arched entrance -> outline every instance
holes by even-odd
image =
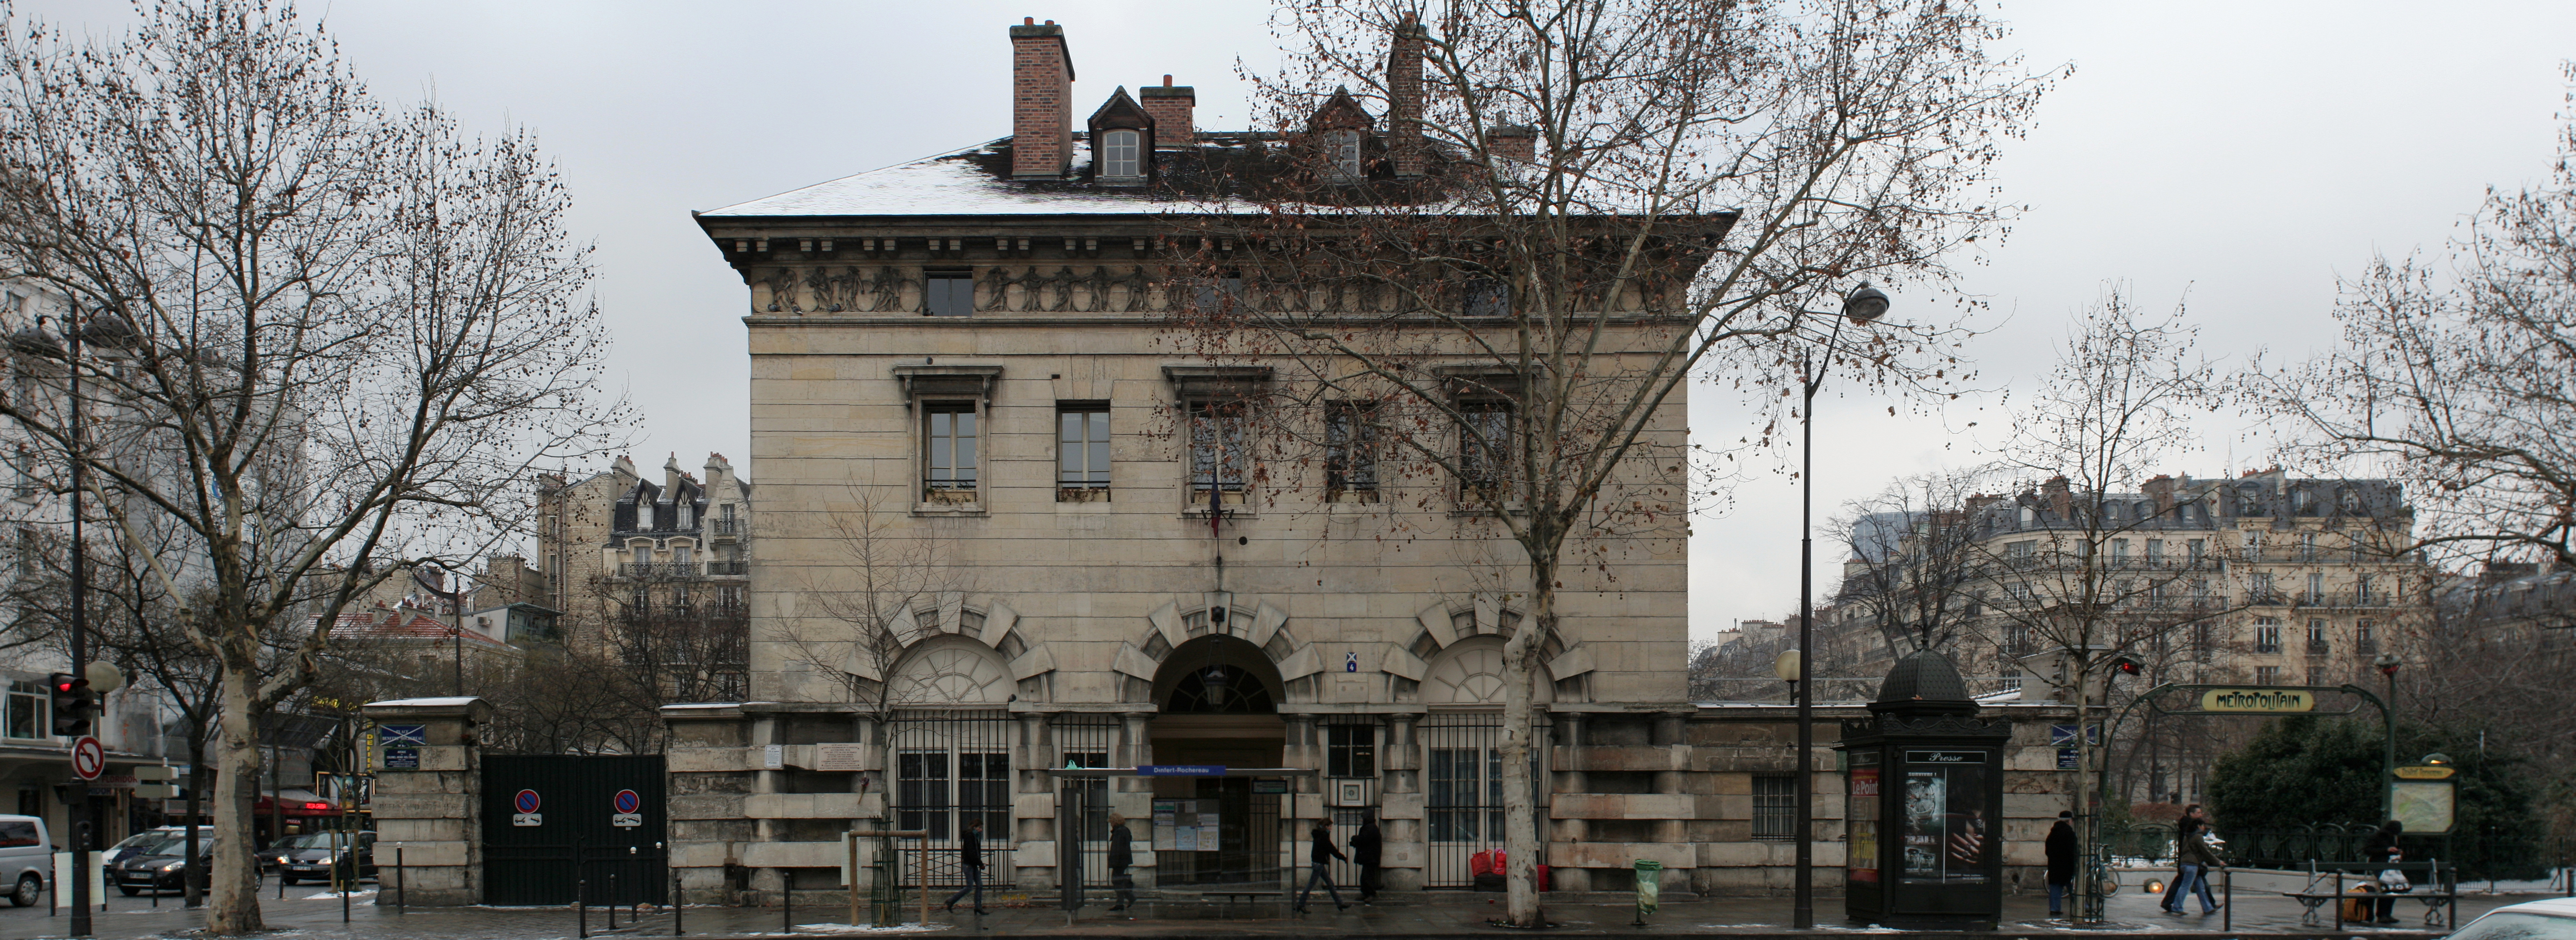
[[[1160,667],[1153,686],[1158,713],[1151,723],[1150,741],[1155,764],[1220,765],[1231,768],[1274,768],[1282,766],[1286,729],[1276,710],[1286,691],[1278,670],[1258,646],[1232,635],[1199,635],[1175,648]],[[1256,780],[1243,777],[1150,777],[1154,800],[1157,883],[1163,886],[1275,883],[1280,878],[1282,793],[1256,793]]]

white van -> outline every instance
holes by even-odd
[[[41,817],[21,815],[0,815],[0,880],[5,880],[9,899],[13,905],[21,907],[34,906],[41,901],[51,867],[53,850],[45,822]]]

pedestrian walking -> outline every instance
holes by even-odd
[[[2393,819],[2384,821],[2365,844],[2363,854],[2364,860],[2385,865],[2402,862],[2404,857],[2399,845],[2399,838],[2402,833],[2402,822]],[[2393,925],[2400,922],[2394,915],[2396,898],[2389,895],[2394,891],[2412,890],[2401,874],[2391,869],[2383,869],[2378,887],[2382,895],[2376,902],[2376,923],[2383,925]],[[2392,883],[2391,874],[2397,875]]]
[[[1320,882],[1330,894],[1338,910],[1347,908],[1351,905],[1342,901],[1330,873],[1330,863],[1335,860],[1347,860],[1345,855],[1332,843],[1328,821],[1318,820],[1311,831],[1310,876],[1305,886],[1300,892],[1292,911],[1305,914],[1307,901],[1316,885]]]
[[[1383,836],[1374,815],[1374,811],[1370,811],[1363,818],[1361,826],[1350,841],[1351,860],[1360,868],[1359,903],[1373,906],[1373,900],[1380,888]]]
[[[2071,885],[2076,871],[2079,849],[2070,811],[2061,811],[2057,820],[2045,838],[2046,878],[2049,916],[2055,918],[2063,916],[2062,901],[2071,891]]]
[[[958,901],[965,898],[971,892],[974,900],[973,913],[980,915],[987,913],[982,905],[982,872],[983,868],[982,847],[982,821],[978,819],[968,823],[959,842],[959,860],[967,885],[945,901],[946,911],[953,912]]]
[[[2177,822],[2175,840],[2176,878],[2159,905],[2170,914],[2183,915],[2186,899],[2197,893],[2205,916],[2220,908],[2207,883],[2208,873],[2222,864],[2207,840],[2208,819],[2199,803],[2186,806]]]
[[[1133,861],[1130,833],[1123,815],[1113,813],[1109,817],[1107,854],[1106,859],[1115,893],[1115,902],[1109,911],[1121,911],[1132,907],[1135,901],[1134,881],[1129,871]]]

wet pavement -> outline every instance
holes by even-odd
[[[1437,892],[1396,896],[1339,911],[1318,895],[1307,916],[1290,915],[1283,901],[1208,902],[1191,899],[1148,899],[1128,912],[1109,912],[1101,900],[1069,916],[1050,899],[1011,894],[988,899],[986,916],[932,909],[930,921],[892,930],[847,928],[847,908],[799,903],[793,908],[692,906],[678,913],[686,936],[716,938],[899,932],[1005,937],[1129,938],[1258,937],[1323,935],[1404,938],[1490,936],[1520,933],[1488,925],[1501,911],[1499,895]],[[409,908],[376,907],[371,891],[352,897],[345,924],[338,896],[308,889],[262,900],[267,920],[277,936],[323,940],[383,938],[390,940],[548,940],[578,937],[582,914],[570,908]],[[2159,896],[2125,891],[2110,898],[2107,926],[2080,930],[2047,917],[2043,896],[2007,895],[2003,930],[1985,937],[2156,935],[2161,940],[2255,936],[2420,940],[2446,931],[2421,923],[2423,904],[2405,900],[2396,928],[2301,926],[2299,904],[2285,897],[2238,892],[2232,924],[2215,915],[2168,915],[2154,907]],[[1790,935],[1791,901],[1785,898],[1669,900],[1641,927],[1633,926],[1635,908],[1621,895],[1594,894],[1551,898],[1546,911],[1557,928],[1543,933],[1582,935]],[[183,936],[201,926],[200,913],[179,908],[178,898],[115,898],[94,920],[94,936],[105,938]],[[591,936],[672,936],[673,918],[668,910],[619,911],[613,931],[604,908],[586,912]],[[0,908],[0,940],[66,937],[69,918],[38,908]],[[1894,932],[1844,920],[1839,896],[1817,901],[1818,934]],[[2533,895],[2465,896],[2458,902],[2461,923],[2497,905],[2532,899]],[[919,922],[918,906],[907,906],[905,920]]]

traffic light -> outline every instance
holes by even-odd
[[[61,737],[80,737],[91,734],[93,716],[96,710],[96,697],[87,679],[71,673],[53,673],[50,678],[52,723],[52,734]]]
[[[2143,675],[2145,670],[2145,664],[2135,657],[2123,654],[2113,658],[2110,663],[2117,675],[2135,677]]]

